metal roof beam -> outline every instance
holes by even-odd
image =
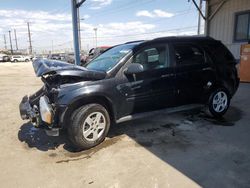
[[[192,0],[192,1],[197,9],[204,20],[206,20],[206,18],[202,12],[202,11],[197,4],[195,0]]]
[[[79,1],[76,5],[76,8],[78,8],[87,0],[83,0]]]
[[[208,18],[209,21],[213,19],[213,18],[222,7],[223,6],[226,1],[227,3],[227,0],[223,0],[216,8],[216,9]]]

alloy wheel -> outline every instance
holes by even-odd
[[[223,111],[227,108],[228,103],[228,99],[227,95],[224,91],[220,91],[216,93],[213,98],[213,108],[215,112],[219,113]]]
[[[106,126],[106,120],[104,115],[100,112],[95,112],[88,115],[83,124],[83,135],[86,140],[90,141],[94,141],[98,140],[101,137],[105,130]]]

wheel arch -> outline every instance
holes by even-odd
[[[63,130],[65,128],[67,128],[67,126],[70,122],[71,116],[74,111],[79,108],[85,105],[89,104],[93,104],[93,103],[102,105],[108,112],[109,113],[111,122],[114,122],[116,118],[115,114],[115,110],[110,99],[105,96],[86,96],[88,97],[83,97],[74,101],[68,105],[61,118],[60,117],[60,122],[62,126]]]
[[[232,98],[233,94],[233,89],[231,85],[230,87],[230,83],[227,82],[229,81],[222,80],[220,81],[216,84],[215,84],[211,93],[215,91],[216,91],[216,90],[221,88],[225,90],[229,96],[230,100]]]

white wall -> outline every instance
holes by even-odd
[[[235,18],[235,13],[247,10],[250,10],[250,0],[227,0],[222,7],[213,18],[212,20],[208,22],[208,28],[209,28],[208,32],[209,36],[222,41],[230,50],[234,55],[238,60],[240,57],[240,47],[242,43],[237,42],[237,43],[233,41]],[[222,0],[208,0],[208,14],[211,15]]]

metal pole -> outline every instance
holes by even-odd
[[[52,41],[52,47],[51,52],[53,55],[54,48],[53,39]]]
[[[201,10],[200,10],[198,5],[197,4],[195,0],[192,0],[192,1],[197,9],[204,20],[206,20],[206,18],[203,14]]]
[[[16,33],[16,29],[14,29],[15,40],[16,46],[16,50],[18,50],[18,46]]]
[[[198,27],[197,34],[200,35],[201,33],[200,34],[201,20],[201,15],[199,11],[198,12]],[[202,10],[202,1],[204,0],[200,0],[199,7],[200,10]]]
[[[71,0],[72,4],[71,7],[72,5],[72,20],[73,32],[74,48],[75,63],[76,65],[80,65],[80,57],[79,44],[79,40],[78,23],[77,6],[77,1],[75,0]]]
[[[27,22],[28,30],[29,44],[29,54],[32,54],[32,47],[31,38],[30,29],[29,22]]]
[[[210,9],[209,8],[209,4],[207,0],[206,2],[206,6],[205,4],[206,8],[206,13],[205,28],[205,35],[208,36],[209,36],[209,19],[208,18],[210,14],[209,13]]]
[[[7,49],[7,46],[6,37],[4,33],[4,39],[5,49]]]
[[[11,50],[11,55],[13,55],[12,41],[11,36],[11,31],[8,31],[9,33],[10,46]]]
[[[95,34],[95,47],[97,47],[97,28],[94,28]]]
[[[80,19],[80,15],[79,8],[77,8],[77,12],[78,22],[78,29],[79,43],[79,50],[81,54],[81,28],[80,24],[81,26]]]

